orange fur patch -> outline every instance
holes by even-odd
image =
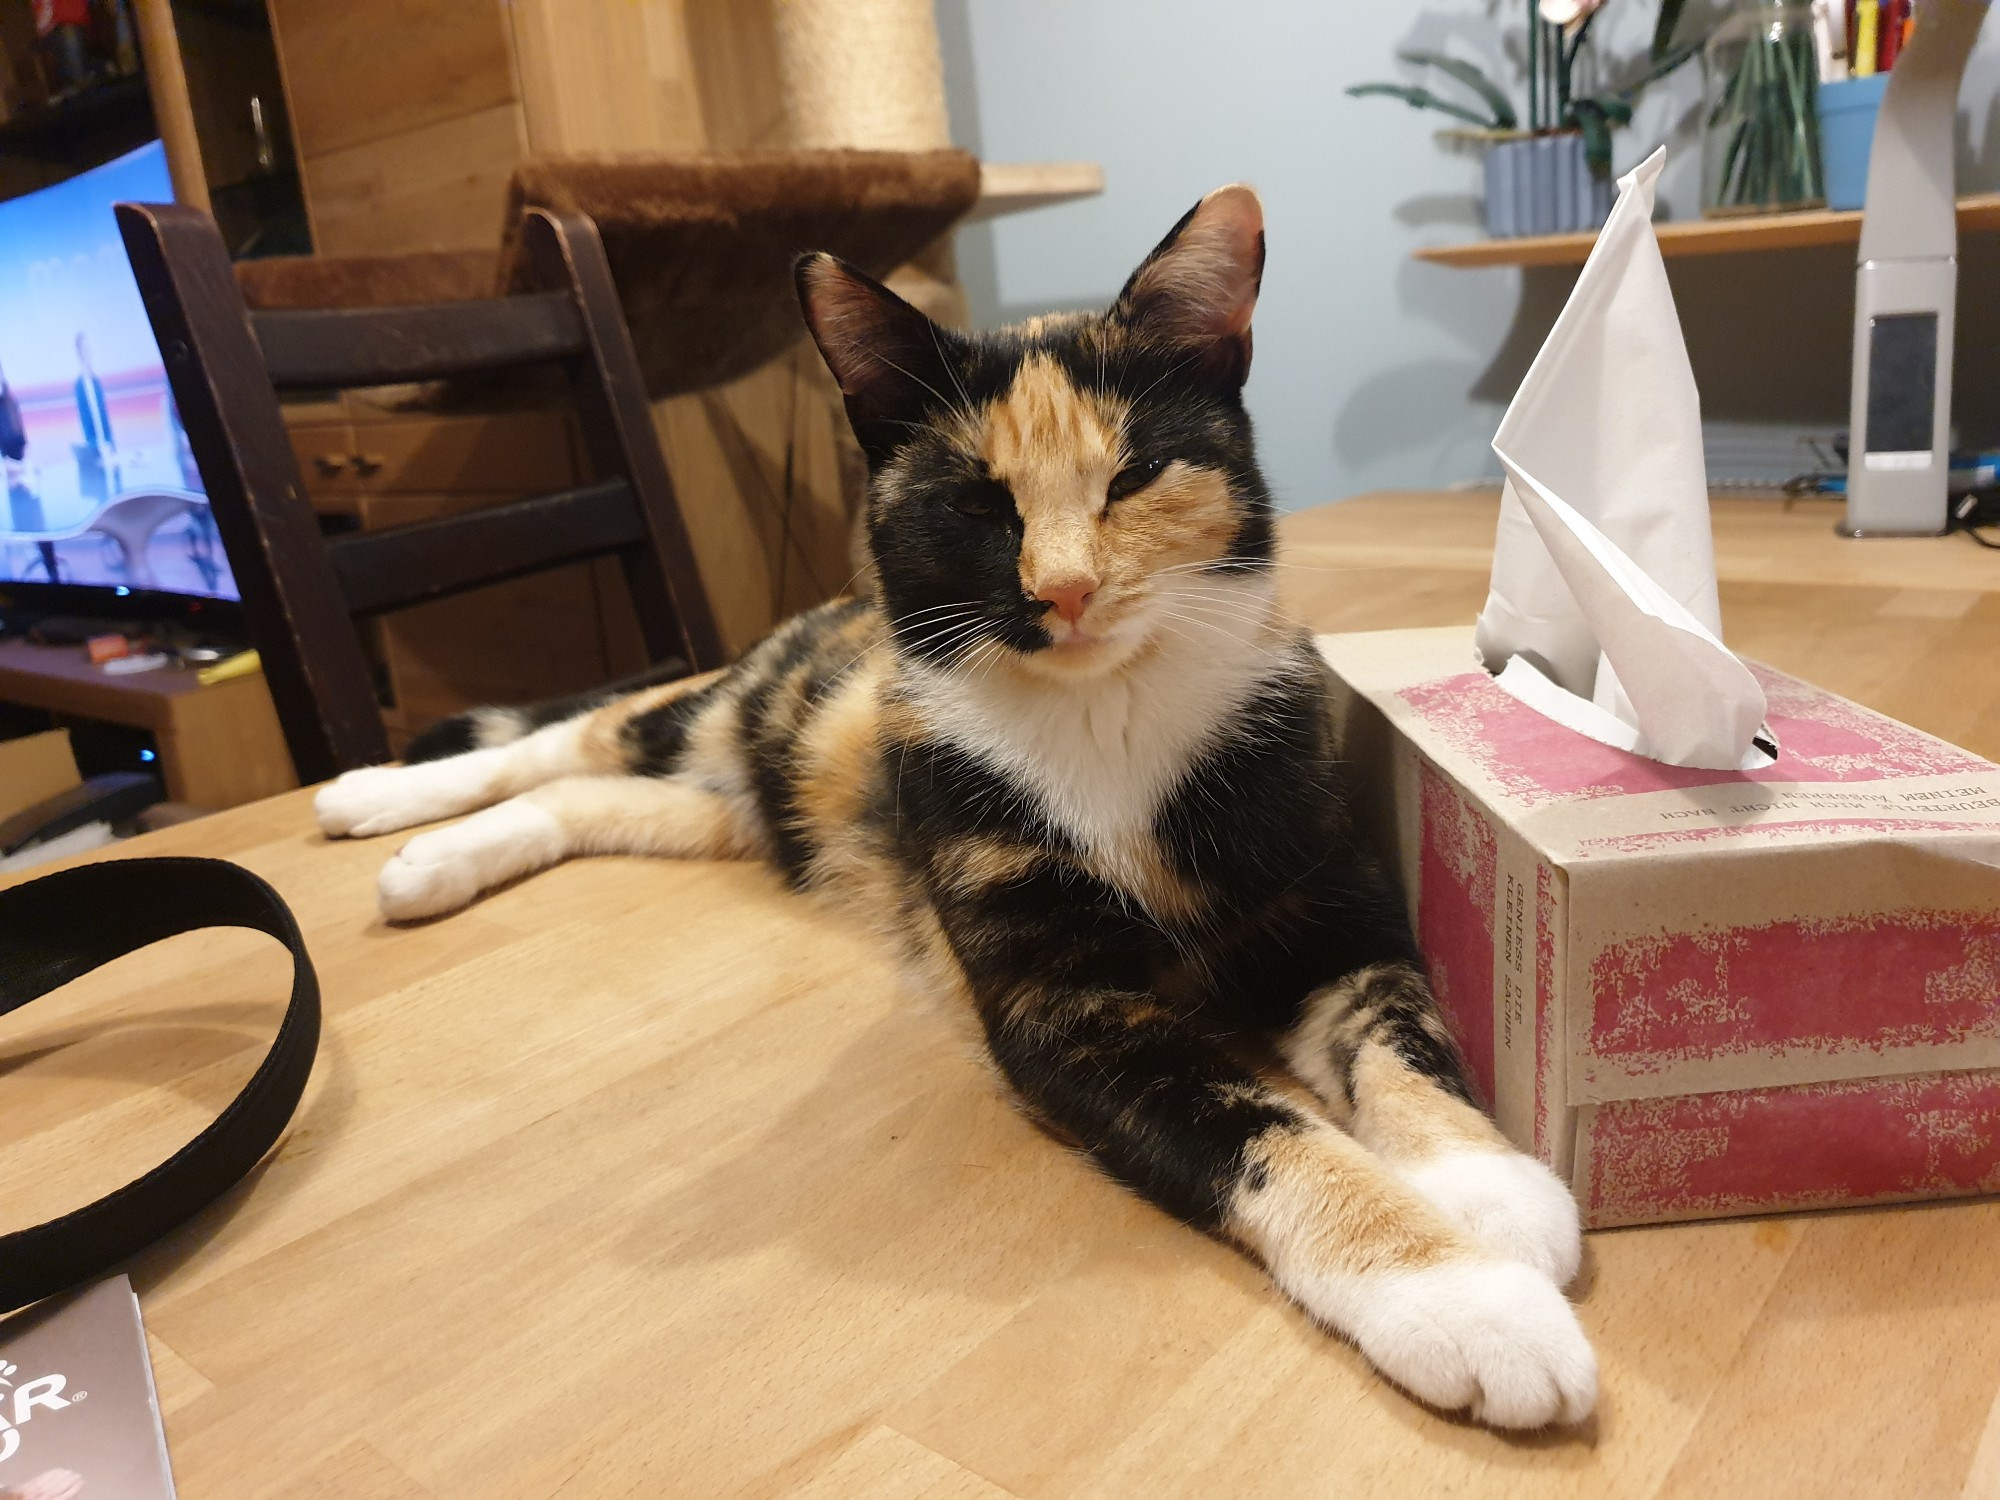
[[[1359,1273],[1418,1269],[1473,1254],[1469,1244],[1359,1143],[1329,1124],[1273,1126],[1246,1147],[1244,1176],[1234,1195],[1227,1226],[1231,1235],[1265,1258],[1306,1264],[1321,1270]]]
[[[1355,1104],[1352,1129],[1370,1148],[1398,1163],[1417,1163],[1448,1152],[1468,1150],[1506,1152],[1512,1149],[1489,1118],[1406,1066],[1390,1048],[1374,1042],[1362,1044],[1351,1070]]]
[[[885,659],[879,658],[861,665],[812,710],[796,744],[800,770],[796,785],[799,812],[814,842],[827,845],[842,837],[857,820],[882,760],[877,699],[888,667]]]
[[[1109,480],[1123,460],[1122,413],[1110,400],[1079,390],[1052,358],[1033,353],[1023,361],[1006,395],[987,406],[977,448],[992,474],[1010,487],[1024,527],[1019,557],[1021,582],[1031,596],[1043,587],[1069,580],[1101,578],[1096,531]]]

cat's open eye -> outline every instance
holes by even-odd
[[[1134,493],[1151,483],[1165,468],[1170,461],[1162,456],[1140,460],[1126,466],[1113,476],[1107,487],[1107,503],[1116,501]]]
[[[1013,508],[1011,494],[1003,483],[994,479],[981,479],[959,486],[950,491],[947,497],[947,503],[951,509],[969,518],[989,519],[1009,514]]]

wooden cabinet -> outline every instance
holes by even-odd
[[[618,566],[604,560],[563,568],[378,617],[360,625],[377,666],[391,742],[399,750],[411,735],[443,716],[485,703],[519,704],[587,689],[642,669],[647,659]],[[355,392],[339,400],[288,406],[288,425],[310,499],[322,516],[366,530],[384,529],[576,485],[585,475],[578,436],[565,410],[462,415],[406,409]]]

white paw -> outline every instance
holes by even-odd
[[[1419,1398],[1442,1409],[1467,1411],[1477,1420],[1499,1427],[1524,1428],[1581,1421],[1594,1408],[1597,1391],[1597,1362],[1568,1302],[1545,1277],[1519,1263],[1474,1261],[1369,1277],[1352,1318],[1341,1320],[1359,1346],[1382,1372]]]
[[[491,762],[481,760],[482,751],[470,755],[412,766],[369,767],[348,772],[319,789],[314,804],[321,830],[329,837],[366,837],[390,832],[464,812],[485,800]]]
[[[1534,1267],[1560,1287],[1567,1284],[1578,1271],[1582,1246],[1579,1213],[1571,1193],[1544,1164],[1514,1151],[1450,1151],[1421,1164],[1398,1166],[1399,1176],[1489,1253]]]
[[[560,825],[546,810],[519,800],[491,808],[459,824],[413,837],[384,867],[378,879],[378,907],[385,918],[392,921],[412,921],[461,909],[481,892],[556,861],[563,855]]]
[[[386,862],[378,878],[378,906],[383,918],[393,921],[413,921],[457,910],[468,904],[483,887],[473,862],[462,859],[428,862],[413,857],[408,846]]]

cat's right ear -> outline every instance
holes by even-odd
[[[871,457],[881,456],[927,412],[948,404],[943,393],[955,388],[954,376],[945,366],[944,344],[948,338],[926,315],[873,279],[827,253],[802,256],[795,268],[796,285],[807,326],[840,388],[857,437]]]

